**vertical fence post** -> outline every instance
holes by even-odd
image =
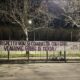
[[[66,64],[66,47],[65,49],[66,43],[64,41],[64,59]]]
[[[9,62],[10,54],[10,50],[8,48],[7,52],[8,50],[8,60]],[[9,41],[11,37],[10,36],[9,34]],[[9,43],[8,41],[8,45],[9,47]]]
[[[10,53],[9,49],[8,52],[8,60],[9,62]]]
[[[33,34],[34,34],[34,41],[36,41],[36,37],[35,30]],[[36,50],[35,52],[35,56],[32,57],[35,57],[35,62],[36,60]]]
[[[29,61],[29,50],[28,52],[28,63]]]
[[[73,39],[73,32],[71,30],[71,42]]]
[[[29,51],[26,51],[26,55],[28,59],[27,59],[29,63]]]
[[[48,50],[46,50],[46,62],[48,62]],[[48,41],[47,39],[46,46]],[[47,38],[48,40],[48,35]]]
[[[28,59],[27,59],[29,63],[29,51],[26,51],[26,55]]]
[[[66,51],[64,51],[64,56],[65,62],[66,64]]]
[[[46,51],[46,62],[48,62],[48,51]]]

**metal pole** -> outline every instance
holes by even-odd
[[[8,52],[8,60],[9,62],[10,53],[9,49]]]
[[[8,50],[8,62],[10,58],[10,50]],[[11,37],[9,33],[9,40],[11,40]],[[9,47],[9,44],[8,45]]]
[[[64,51],[64,58],[66,64],[66,51]]]
[[[46,61],[48,61],[48,49],[46,52]],[[48,33],[47,35],[47,42],[48,42]],[[47,44],[47,43],[46,43],[46,44]]]
[[[27,53],[28,55],[28,63],[29,61],[29,56],[30,58],[29,54],[29,50]]]
[[[64,41],[64,58],[66,64],[66,52],[65,47],[66,43]]]
[[[34,32],[34,42],[35,40],[35,30]]]
[[[29,51],[26,51],[26,56],[28,59],[28,63],[29,61]],[[26,30],[26,41],[28,41],[28,32]]]
[[[71,30],[71,42],[73,39],[72,38],[72,34],[73,32]]]
[[[46,61],[48,61],[48,51],[46,51]]]
[[[34,42],[35,40],[35,30],[34,32]],[[35,52],[35,60],[36,58],[36,50]]]

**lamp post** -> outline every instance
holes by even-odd
[[[28,58],[28,63],[29,61],[29,51],[26,51],[26,55]],[[26,41],[28,41],[28,33],[26,29]],[[28,20],[28,24],[31,25],[32,24],[32,20]],[[28,55],[27,56],[27,54],[28,54]]]

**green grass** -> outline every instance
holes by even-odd
[[[15,51],[14,52],[10,52],[10,58],[25,57],[27,57],[29,55],[25,53],[27,52],[23,52],[19,51],[20,52]],[[33,52],[35,53],[30,53],[29,56],[31,57],[46,57],[46,52],[42,54],[43,53],[37,52]],[[4,51],[1,52],[0,50],[0,58],[7,58],[8,56],[8,52]],[[76,54],[71,53],[67,53],[67,57],[80,57],[80,53],[74,53]],[[49,53],[51,52],[49,52],[48,56],[51,57],[56,57],[60,56],[59,52],[54,53],[56,52]],[[64,56],[63,52],[61,56]]]
[[[10,54],[10,58],[14,58],[21,57],[26,57],[26,54]],[[8,56],[8,54],[0,54],[0,58],[7,58]]]
[[[80,57],[80,53],[72,54],[71,53],[69,54],[68,52],[67,57]]]

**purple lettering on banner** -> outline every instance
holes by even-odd
[[[10,41],[6,40],[8,41],[0,41],[0,47],[1,45],[0,50],[3,51],[10,51],[8,50],[13,51],[63,51],[64,49],[69,50],[80,50],[80,42],[71,42],[57,41]]]

